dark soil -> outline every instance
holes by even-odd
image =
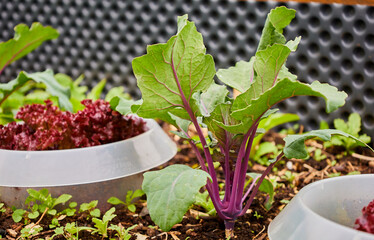
[[[267,227],[272,220],[285,206],[285,200],[291,200],[300,189],[309,183],[336,175],[344,175],[358,170],[361,174],[374,173],[374,154],[367,149],[362,148],[356,149],[355,157],[342,155],[344,149],[340,148],[332,148],[325,150],[322,144],[316,141],[309,140],[307,145],[316,149],[321,149],[323,154],[328,158],[320,161],[313,159],[313,154],[310,160],[286,159],[276,166],[277,171],[270,174],[276,177],[280,186],[276,191],[275,202],[268,212],[263,205],[266,199],[265,194],[258,194],[249,211],[245,215],[238,219],[235,225],[235,239],[242,240],[254,239],[261,240],[268,239],[267,234]],[[123,209],[119,209],[114,213],[117,215],[109,224],[120,224],[126,228],[137,225],[134,229],[130,231],[133,239],[171,239],[175,240],[180,239],[200,240],[205,239],[225,239],[225,234],[223,222],[216,217],[207,216],[201,209],[197,208],[189,211],[185,216],[181,224],[177,224],[168,232],[163,232],[159,230],[145,210],[146,204],[145,200],[140,200],[137,204],[137,209],[135,214]],[[2,236],[6,232],[6,239],[16,239],[20,236],[19,231],[26,226],[21,223],[14,223],[11,216],[12,212],[8,207],[5,213],[0,213],[0,233]],[[178,163],[193,166],[198,164],[194,154],[188,145],[176,137],[172,136],[177,143],[180,151],[167,165]],[[94,227],[91,219],[85,214],[77,214],[73,217],[66,217],[60,221],[61,226],[69,222],[75,222],[79,226],[85,226]],[[49,225],[51,221],[51,217],[43,217],[38,224],[43,227],[43,231],[31,239],[47,239],[54,234],[53,229],[49,229]],[[282,136],[273,132],[269,132],[263,139],[267,141],[282,142]],[[87,231],[81,231],[79,234],[79,239],[103,239],[98,235],[93,235]],[[264,171],[265,167],[254,162],[248,171],[260,172]],[[291,183],[283,177],[286,171],[291,171],[296,176]],[[109,237],[115,238],[114,232],[109,231]],[[362,155],[373,159],[363,160]],[[66,239],[60,236],[53,239]],[[203,216],[198,217],[199,213]]]

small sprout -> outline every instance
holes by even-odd
[[[335,119],[334,121],[334,125],[335,129],[336,129],[351,135],[355,137],[359,140],[364,143],[370,143],[371,139],[368,135],[364,134],[360,134],[361,128],[361,118],[359,114],[357,113],[351,113],[348,118],[348,121],[346,122],[342,119]],[[331,140],[332,141],[325,142],[324,145],[327,148],[333,146],[342,146],[346,149],[346,153],[351,155],[354,151],[353,150],[359,146],[363,146],[363,144],[358,142],[354,139],[348,138],[341,136],[333,136]]]
[[[331,173],[327,175],[329,178],[337,177],[341,175],[341,173],[339,172],[335,173]]]
[[[262,218],[264,217],[256,212],[258,211],[255,211],[253,215],[254,216],[258,219]]]
[[[107,237],[109,235],[107,234],[108,226],[109,222],[117,215],[113,214],[115,212],[115,208],[113,207],[110,209],[104,214],[102,219],[94,218],[91,220],[96,224],[94,225],[96,229],[93,230],[92,234],[97,233],[103,236],[103,238]]]
[[[142,189],[138,189],[134,191],[130,190],[127,192],[125,202],[115,197],[113,197],[109,198],[107,202],[113,205],[118,205],[123,204],[130,212],[134,212],[136,211],[136,207],[133,201],[136,198],[138,198],[144,195],[145,194]]]
[[[131,237],[130,233],[129,235],[129,231],[130,231],[136,227],[138,225],[134,225],[126,229],[120,223],[119,225],[115,225],[111,224],[111,226],[107,229],[111,230],[116,231],[116,234],[114,234],[120,238],[118,239],[125,240],[129,240]]]
[[[328,157],[324,154],[323,154],[321,149],[317,148],[314,152],[314,159],[317,161],[321,161],[327,158]]]
[[[82,203],[80,206],[79,212],[83,212],[87,211],[91,217],[96,217],[96,218],[100,217],[101,213],[99,209],[96,208],[97,204],[98,204],[98,200],[94,200],[89,203]]]
[[[279,203],[288,204],[290,201],[291,200],[283,199],[279,201],[281,202]]]

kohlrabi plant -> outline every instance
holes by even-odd
[[[308,157],[304,141],[317,136],[323,140],[330,140],[332,134],[339,134],[348,137],[353,137],[339,130],[318,130],[299,135],[290,135],[285,138],[285,147],[271,163],[256,181],[245,189],[248,164],[253,141],[257,133],[264,132],[258,129],[261,120],[278,111],[272,107],[287,98],[304,95],[321,97],[325,100],[327,112],[332,112],[344,104],[347,94],[339,91],[334,87],[317,81],[309,84],[299,82],[296,76],[290,73],[285,65],[286,59],[297,48],[301,37],[287,41],[283,35],[283,30],[295,16],[295,10],[279,7],[268,14],[256,54],[248,61],[240,61],[233,67],[216,71],[213,56],[206,54],[202,36],[197,30],[194,23],[189,21],[187,15],[178,18],[178,31],[165,43],[148,46],[146,55],[133,59],[132,65],[142,96],[142,100],[132,105],[131,110],[140,116],[147,118],[157,118],[173,125],[180,130],[174,133],[189,141],[202,169],[193,169],[184,165],[173,165],[158,171],[146,172],[144,176],[143,189],[147,196],[147,204],[151,217],[162,230],[167,231],[175,224],[181,221],[183,216],[195,200],[195,196],[204,185],[207,190],[219,217],[224,220],[227,236],[232,237],[236,219],[246,213],[258,191],[261,184],[274,165],[283,157],[304,159]],[[210,148],[217,148],[221,156],[217,158],[222,167],[225,180],[224,197],[220,199],[220,191],[213,159]],[[230,97],[226,86],[216,84],[213,79],[215,75],[225,84],[242,92],[234,99]],[[113,100],[111,105],[121,112],[129,110],[128,102],[117,99]],[[189,125],[193,125],[199,138],[199,142],[193,140],[188,131]],[[203,145],[202,154],[197,147],[198,142]],[[209,131],[202,131],[205,127]]]

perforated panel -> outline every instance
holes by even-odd
[[[320,120],[324,119],[330,122],[336,117],[346,118],[350,112],[359,112],[363,119],[364,129],[369,135],[374,136],[374,119],[373,114],[374,92],[374,8],[366,6],[348,6],[336,4],[329,5],[315,4],[233,1],[108,1],[71,0],[59,1],[45,1],[41,0],[25,1],[12,1],[0,0],[0,39],[6,40],[13,36],[13,27],[20,22],[30,25],[34,20],[58,28],[61,34],[59,39],[45,44],[33,53],[8,67],[0,78],[4,82],[14,78],[20,70],[33,71],[40,71],[50,67],[56,72],[63,72],[75,78],[84,73],[86,77],[86,83],[91,85],[106,77],[109,82],[108,87],[123,85],[134,97],[141,97],[131,70],[131,59],[145,53],[146,45],[165,41],[176,32],[176,16],[187,13],[203,34],[208,53],[212,54],[216,63],[216,68],[226,68],[233,65],[240,60],[248,60],[254,54],[268,10],[279,5],[285,5],[297,10],[297,17],[286,30],[286,34],[289,39],[301,35],[303,38],[298,51],[289,58],[287,65],[302,81],[311,82],[315,80],[329,83],[348,93],[349,97],[346,105],[335,113],[329,115],[325,113],[323,100],[315,98],[294,98],[279,106],[282,111],[299,113],[307,129],[317,129]]]

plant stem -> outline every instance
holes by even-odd
[[[257,193],[260,186],[266,175],[268,175],[268,174],[274,166],[284,155],[284,153],[282,152],[277,156],[276,161],[275,161],[268,166],[261,176],[255,187],[252,192],[247,202],[245,207],[243,209],[238,216],[245,214],[245,213],[249,208],[253,200]]]
[[[255,137],[258,125],[256,121],[254,125],[255,126],[252,131],[250,137],[248,141],[247,146],[243,160],[243,161],[245,164],[240,170],[239,180],[236,200],[237,208],[240,209],[242,208],[242,198],[244,190],[244,187],[246,179],[246,175],[248,167],[249,157],[251,150],[254,138]]]
[[[225,158],[225,162],[223,166],[224,170],[225,180],[225,195],[223,201],[224,205],[230,201],[231,189],[231,176],[230,161],[229,148],[228,150],[227,143],[225,148],[224,149],[221,145],[220,148],[222,153],[224,154]]]
[[[225,226],[225,235],[226,239],[232,239],[234,236],[234,230],[235,220],[231,220],[233,219],[229,220],[225,220],[224,222]]]
[[[249,194],[255,185],[257,180],[259,177],[256,177],[253,181],[245,194],[242,198],[241,204],[243,204],[246,198]]]
[[[174,51],[174,46],[176,45],[173,45],[173,50],[171,53],[171,63],[170,65],[172,69],[174,76],[174,78],[179,90],[181,99],[183,103],[183,105],[189,116],[192,121],[192,122],[195,127],[203,147],[205,158],[208,164],[208,171],[212,179],[212,194],[216,195],[214,197],[219,199],[219,190],[217,178],[211,154],[210,154],[206,141],[196,117],[193,112],[191,107],[185,96],[180,83],[177,73],[177,71],[174,65],[174,57],[173,59]]]
[[[240,148],[239,151],[236,163],[233,182],[232,184],[232,188],[229,206],[227,207],[226,211],[231,214],[232,214],[238,204],[236,203],[241,200],[241,197],[238,197],[238,192],[240,180],[240,174],[242,170],[242,164],[244,161],[245,153],[247,142],[253,132],[254,132],[255,135],[256,124],[255,124],[251,126],[251,127],[245,135],[244,135],[242,143]],[[247,164],[248,166],[248,161]]]

